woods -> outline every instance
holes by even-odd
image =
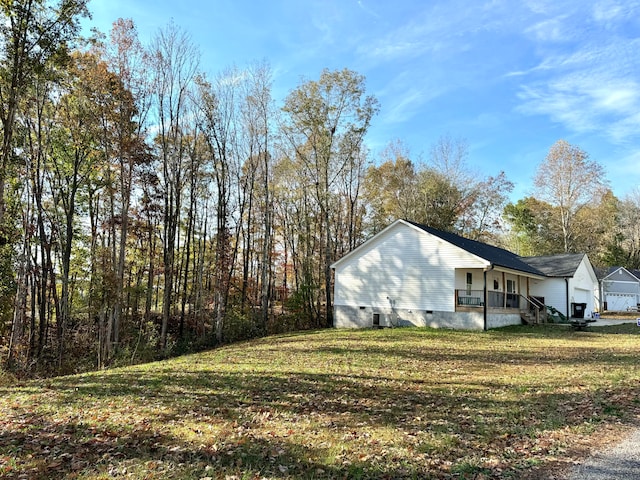
[[[118,20],[108,35],[97,34],[85,43],[78,35],[79,21],[87,14],[84,0],[63,0],[59,3],[25,0],[2,3],[3,39],[0,51],[0,108],[2,143],[0,170],[0,352],[4,368],[30,375],[58,374],[149,360],[270,333],[332,326],[332,263],[396,218],[406,218],[531,255],[570,251],[586,251],[595,264],[640,267],[639,199],[615,199],[601,171],[579,148],[562,142],[553,147],[539,174],[539,195],[508,204],[513,185],[503,172],[473,172],[469,167],[467,142],[444,135],[433,147],[426,162],[415,157],[397,140],[379,154],[368,150],[365,138],[380,109],[378,100],[366,91],[366,78],[351,69],[321,71],[318,79],[305,79],[281,101],[272,96],[273,73],[267,63],[223,69],[214,77],[200,69],[199,52],[186,31],[171,23],[160,29],[149,45],[141,44],[133,21]],[[585,178],[570,174],[571,184],[554,183],[572,164]],[[570,150],[569,163],[550,162],[563,156],[561,149]]]

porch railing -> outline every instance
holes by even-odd
[[[521,306],[521,295],[514,293],[499,292],[493,291],[487,291],[487,306],[495,308],[508,308],[519,309]],[[471,307],[480,307],[484,306],[484,292],[481,290],[474,290],[458,289],[456,292],[456,303],[458,306]]]
[[[475,290],[459,289],[455,291],[456,297],[456,303],[458,306],[469,307],[480,307],[484,306],[484,292],[481,290]]]

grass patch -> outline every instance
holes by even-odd
[[[68,478],[211,479],[451,478],[521,478],[560,459],[571,457],[575,448],[609,424],[631,423],[640,415],[640,376],[637,353],[639,328],[623,331],[600,328],[581,333],[551,325],[547,327],[513,327],[486,332],[410,329],[343,331],[330,330],[267,338],[161,362],[48,380],[0,385],[0,478]]]

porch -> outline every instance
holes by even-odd
[[[525,297],[521,294],[496,291],[487,291],[487,312],[496,315],[509,315],[518,314],[523,324],[538,324],[547,322],[547,308],[544,303],[544,299],[533,297]],[[484,290],[479,290],[456,289],[455,294],[455,312],[471,312],[484,309]]]
[[[510,293],[499,291],[486,291],[487,298],[486,302],[488,308],[495,309],[513,309],[520,310],[522,305],[526,303],[518,293]],[[456,311],[468,311],[469,308],[474,309],[485,307],[484,290],[455,289],[455,299]]]

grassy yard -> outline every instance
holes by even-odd
[[[343,331],[331,330],[268,338],[168,361],[82,375],[0,386],[0,478],[85,479],[130,478],[138,479],[431,478],[545,478],[541,472],[585,454],[590,444],[640,419],[640,327],[629,325],[576,332],[561,326],[510,328],[477,333],[422,329]]]

